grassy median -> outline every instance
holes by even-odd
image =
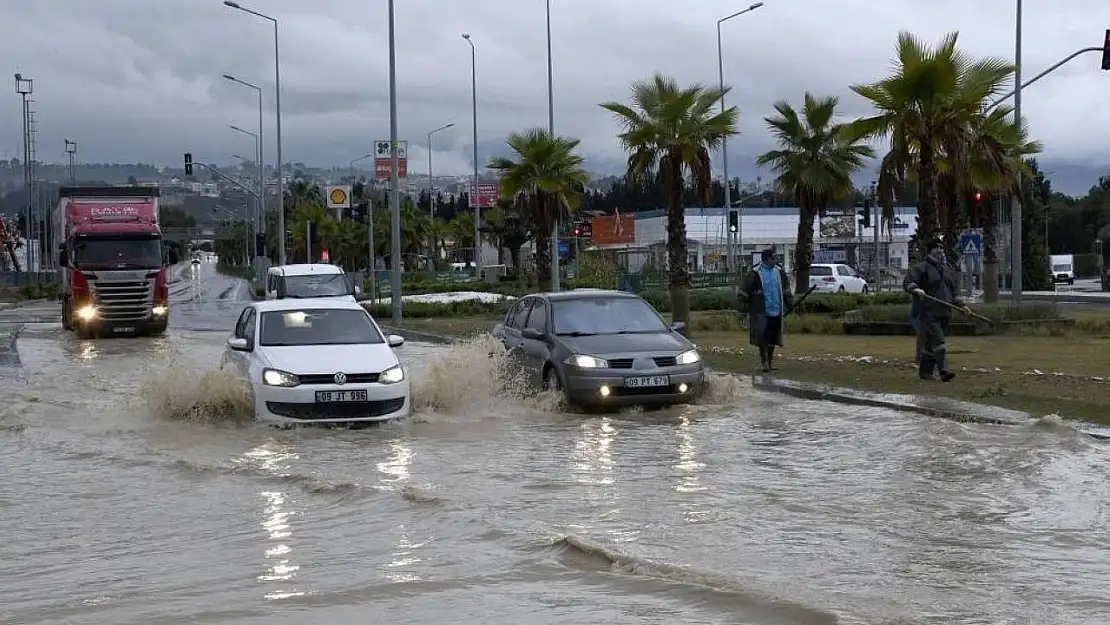
[[[913,360],[914,338],[899,336],[850,336],[838,333],[842,322],[833,316],[790,317],[785,347],[779,351],[779,378],[877,392],[937,396],[1021,410],[1038,415],[1055,413],[1065,417],[1110,425],[1110,311],[1065,311],[1065,316],[1077,319],[1072,329],[989,336],[950,337],[950,360],[959,377],[949,384],[924,382],[917,378]],[[716,369],[744,374],[756,372],[758,361],[756,349],[748,345],[747,335],[734,314],[727,311],[693,312],[690,327],[707,363]],[[502,316],[478,315],[443,318],[415,318],[404,321],[407,329],[461,338],[490,330]]]

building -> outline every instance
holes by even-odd
[[[635,213],[611,215],[595,218],[592,224],[592,249],[611,251],[621,267],[632,273],[638,273],[648,266],[666,267],[666,214],[663,209]],[[753,207],[740,209],[741,248],[733,251],[733,257],[741,264],[750,264],[764,248],[775,247],[787,271],[792,271],[799,221],[798,207]],[[871,270],[875,253],[874,227],[865,228],[859,223],[858,208],[842,214],[831,212],[814,224],[814,262],[843,262],[863,271]],[[723,207],[687,208],[685,220],[689,251],[689,266],[693,272],[725,272],[728,234],[728,215]],[[891,269],[905,269],[908,265],[910,237],[916,229],[916,207],[896,206],[894,226],[890,233],[881,232],[878,247],[879,266]]]

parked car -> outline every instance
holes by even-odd
[[[869,286],[864,278],[848,265],[842,264],[813,264],[810,268],[809,286],[819,293],[831,293],[838,292],[864,294],[869,293]]]
[[[684,323],[668,324],[648,302],[631,293],[593,289],[529,295],[520,299],[492,333],[502,341],[512,357],[517,359],[532,387],[561,392],[572,406],[668,405],[692,402],[700,392],[704,381],[704,369],[696,347],[683,336]]]
[[[246,378],[251,388],[255,419],[262,422],[291,423],[343,423],[392,420],[407,417],[411,410],[411,391],[406,369],[393,350],[405,343],[402,337],[394,335],[385,336],[367,311],[356,302],[340,299],[278,299],[250,303],[243,309],[221,360],[221,368],[233,371]]]

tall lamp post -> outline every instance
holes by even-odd
[[[16,93],[21,95],[22,101],[24,187],[27,197],[27,203],[25,207],[25,222],[23,234],[26,244],[26,263],[24,270],[30,273],[32,264],[30,246],[33,215],[32,208],[34,201],[34,184],[32,171],[29,97],[33,92],[33,79],[26,77],[17,72],[14,76],[16,84]]]
[[[1023,286],[1022,247],[1022,200],[1021,193],[1013,195],[1011,215],[1011,284],[1012,303],[1017,306],[1021,305]],[[1022,84],[1022,0],[1016,0],[1015,49],[1015,69],[1014,118],[1019,127],[1022,121],[1021,106]],[[1016,179],[1016,188],[1020,190],[1024,188],[1019,170]]]
[[[256,146],[259,196],[258,201],[258,212],[256,226],[260,231],[265,221],[265,217],[264,160],[264,129],[263,118],[264,108],[262,87],[239,79],[227,74],[223,74],[224,79],[255,90],[258,98],[258,129],[255,138],[257,142]]]
[[[241,6],[236,2],[225,0],[224,5],[250,14],[269,21],[273,24],[274,34],[275,90],[276,139],[277,147],[278,205],[277,215],[279,264],[286,265],[286,249],[285,226],[283,161],[282,152],[282,139],[280,69],[280,64],[278,30],[278,19]]]
[[[433,176],[433,172],[432,137],[437,133],[446,130],[455,126],[455,123],[449,123],[431,131],[427,135],[428,166],[429,188],[430,217],[435,217],[435,202]]]
[[[474,263],[475,271],[479,271],[481,246],[480,239],[480,216],[481,212],[479,198],[478,126],[477,121],[476,74],[476,49],[469,33],[463,33],[462,37],[470,44],[472,55],[472,83],[473,163],[473,187],[470,195],[471,203],[474,209],[475,228],[474,232],[475,240]]]
[[[349,169],[353,179],[357,179],[357,173],[355,169],[355,164],[357,163],[375,156],[375,153],[369,153],[361,156],[357,158],[351,160],[349,164]]]
[[[68,174],[70,185],[74,186],[76,185],[75,166],[77,147],[77,143],[68,139],[65,139],[65,151],[68,157]]]
[[[261,232],[258,220],[263,211],[262,200],[263,194],[261,178],[258,182],[258,194],[255,200],[255,216],[248,221],[253,225],[256,232]],[[244,129],[235,125],[229,125],[230,129],[253,138],[255,144],[256,160],[261,150],[261,137],[255,133]]]
[[[719,73],[719,87],[723,91],[725,87],[723,73],[723,49],[721,25],[727,21],[753,11],[763,6],[763,2],[756,2],[747,8],[717,20],[718,67]],[[729,175],[727,149],[727,136],[722,141],[722,147],[721,151],[724,180],[724,200],[726,217],[732,209],[731,196],[731,183]],[[726,269],[731,271],[733,264],[733,234],[726,231]],[[742,248],[741,242],[743,232],[742,225],[742,212],[737,224],[735,236],[736,246],[742,254]],[[725,102],[723,94],[720,103],[722,113],[725,111]]]
[[[546,33],[547,55],[548,121],[549,134],[553,140],[555,136],[554,123],[553,94],[553,68],[551,22],[551,0],[546,0]],[[551,290],[557,292],[561,290],[560,280],[559,237],[559,229],[560,215],[556,213],[551,240]]]
[[[391,171],[390,182],[391,234],[391,302],[392,322],[396,325],[402,324],[401,241],[401,220],[398,139],[398,131],[396,77],[395,0],[388,0],[389,68]]]

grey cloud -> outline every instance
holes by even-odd
[[[242,137],[227,130],[228,123],[255,124],[254,93],[220,78],[226,72],[264,87],[268,112],[274,108],[271,24],[222,6],[220,0],[105,0],[61,3],[0,0],[0,58],[35,78],[42,157],[61,160],[63,137],[77,139],[83,159],[177,163],[185,148],[218,161],[243,150]],[[961,30],[961,41],[972,54],[1010,57],[1013,50],[1013,0],[886,0],[768,0],[763,8],[723,25],[726,82],[734,86],[727,103],[739,106],[741,136],[729,144],[732,174],[754,178],[754,157],[772,145],[763,121],[775,100],[799,101],[805,91],[840,95],[844,115],[864,115],[868,108],[847,86],[876,79],[888,73],[896,31],[909,28],[930,42],[949,30]],[[470,162],[470,49],[459,33],[470,32],[477,46],[480,160],[502,150],[507,132],[547,123],[543,0],[408,0],[397,3],[397,83],[401,135],[420,146],[428,130],[451,121],[458,127],[438,138],[437,147],[453,154],[443,164]],[[627,99],[630,82],[660,70],[686,82],[717,83],[715,20],[749,4],[722,0],[676,3],[659,0],[553,0],[556,125],[558,132],[580,137],[591,168],[608,172],[624,166],[611,116],[596,106],[601,101]],[[283,134],[286,160],[343,165],[388,133],[388,52],[385,1],[325,0],[310,4],[292,0],[243,1],[281,19]],[[1100,104],[1106,83],[1093,55],[1079,59],[1027,91],[1024,106],[1035,136],[1046,143],[1046,160],[1095,166],[1109,162],[1100,138],[1110,129],[1110,110]],[[1103,22],[1110,24],[1110,6],[1103,0],[1027,5],[1025,59],[1028,75],[1047,67],[1077,47],[1101,43]],[[0,154],[19,155],[19,124],[0,124]],[[0,119],[19,119],[18,97],[0,95]],[[274,160],[273,115],[266,114],[267,160]]]

